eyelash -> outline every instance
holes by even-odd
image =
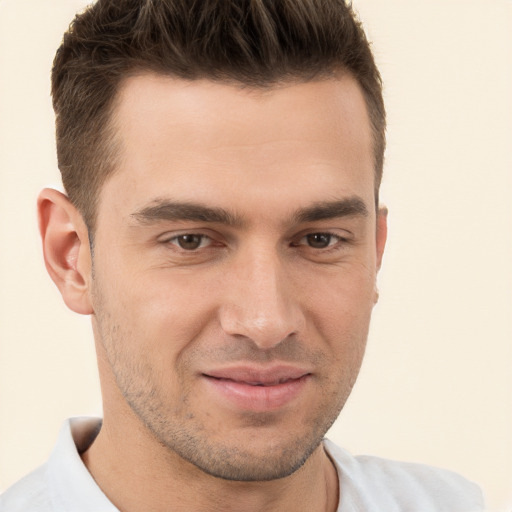
[[[336,249],[339,243],[343,243],[348,241],[347,239],[337,234],[329,232],[312,232],[304,235],[299,239],[299,243],[291,244],[294,246],[299,246],[301,241],[315,236],[318,237],[328,237],[328,243],[326,247],[314,247],[310,244],[306,244],[309,248],[314,249],[325,252]]]
[[[194,233],[185,233],[178,235],[166,240],[166,242],[176,246],[183,251],[192,253],[201,249],[205,247],[202,247],[204,241],[208,240],[211,242],[206,247],[209,247],[214,240],[210,237],[206,235],[202,234]],[[179,242],[180,239],[184,239],[186,237],[194,237],[199,238],[199,246],[195,248],[191,249],[187,249],[181,246]]]
[[[348,242],[347,238],[341,236],[330,232],[311,232],[300,237],[297,242],[292,242],[291,247],[298,247],[304,245],[312,249],[324,252],[335,250],[338,244]],[[184,234],[177,235],[165,241],[165,243],[171,244],[176,246],[181,250],[192,254],[198,251],[198,250],[208,248],[215,242],[210,236],[197,233],[182,233]],[[307,243],[303,244],[301,242],[308,239],[308,237],[316,237],[328,237],[327,245],[324,247],[315,247]],[[183,239],[187,237],[193,237],[198,239],[198,247],[189,248],[187,249],[180,244],[180,239]],[[207,241],[211,241],[206,246],[202,245]]]

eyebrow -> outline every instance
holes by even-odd
[[[166,199],[157,199],[150,205],[140,209],[129,215],[141,224],[149,224],[161,221],[183,221],[215,223],[238,227],[243,227],[247,224],[242,217],[223,208],[206,206],[198,203],[174,201]],[[348,198],[338,200],[317,202],[310,206],[298,209],[292,216],[292,220],[297,223],[306,223],[343,217],[354,216],[368,217],[368,209],[364,201],[356,195]]]
[[[236,227],[240,227],[245,224],[240,217],[222,208],[207,206],[192,202],[182,202],[163,199],[159,199],[152,204],[137,211],[130,215],[141,224],[148,224],[160,221],[188,221],[197,222],[218,223]]]
[[[360,198],[356,196],[333,201],[324,201],[315,203],[311,206],[300,209],[294,214],[294,219],[299,223],[313,222],[351,216],[358,216],[367,217],[369,213],[365,202]]]

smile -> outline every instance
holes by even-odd
[[[284,407],[300,397],[311,377],[311,373],[299,368],[283,366],[266,369],[261,369],[246,367],[227,368],[203,373],[202,377],[207,386],[207,391],[211,398],[232,409],[256,412],[265,412],[274,411]]]
[[[243,381],[243,383],[254,386],[264,386],[262,387],[269,386],[274,386],[288,382],[289,382],[295,379],[278,379],[280,380],[269,382],[257,382]],[[225,380],[232,380],[230,379],[223,379]],[[238,381],[234,381],[232,382],[236,382]]]

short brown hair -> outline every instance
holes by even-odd
[[[110,120],[120,82],[133,73],[147,70],[189,80],[204,78],[213,80],[234,82],[253,87],[270,87],[278,82],[311,80],[331,76],[337,71],[349,72],[355,77],[364,93],[373,133],[375,168],[375,192],[377,200],[382,173],[385,142],[385,111],[383,102],[381,78],[362,27],[351,6],[343,0],[99,0],[73,19],[55,58],[52,73],[52,94],[56,120],[57,154],[64,187],[72,203],[78,208],[90,230],[94,229],[96,205],[101,186],[115,168],[115,139]]]

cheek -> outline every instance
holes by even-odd
[[[331,268],[329,271],[308,276],[301,280],[302,286],[302,292],[307,304],[306,309],[326,326],[356,328],[358,324],[364,325],[368,323],[374,303],[375,275],[368,267],[362,264]]]
[[[208,295],[200,282],[195,282],[186,276],[173,274],[164,270],[139,272],[117,267],[97,271],[96,288],[100,291],[96,294],[95,307],[109,326],[109,330],[117,332],[117,342],[123,344],[122,351],[129,351],[133,354],[138,354],[146,359],[155,359],[158,365],[168,366],[188,344],[195,338],[212,316],[213,307]]]
[[[345,269],[338,269],[330,276],[323,279],[316,279],[317,286],[314,292],[310,293],[305,310],[308,316],[308,334],[317,336],[330,361],[332,371],[330,373],[332,379],[337,382],[336,387],[343,389],[350,388],[357,376],[364,355],[372,310],[374,303],[374,275],[364,267],[351,266]],[[345,384],[339,386],[340,381]]]

